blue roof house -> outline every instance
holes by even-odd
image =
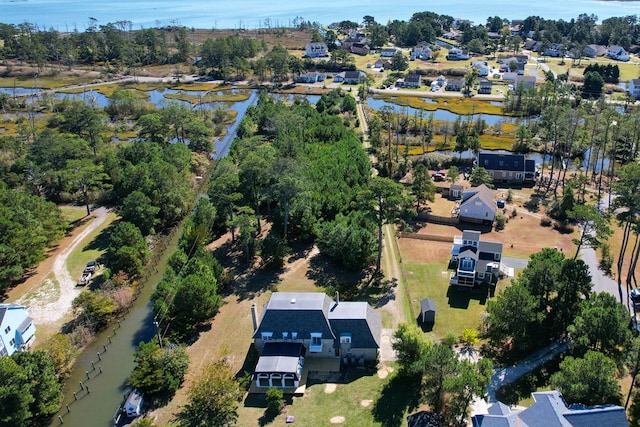
[[[509,407],[499,402],[489,407],[487,414],[477,414],[472,417],[472,427],[593,427],[597,426],[618,427],[629,427],[624,407],[614,405],[607,405],[588,407],[576,404],[568,406],[559,391],[532,392],[535,402],[529,407],[523,410],[511,411]]]
[[[0,356],[11,356],[14,352],[25,350],[32,344],[35,339],[35,326],[32,318],[29,317],[25,307],[14,303],[8,304],[0,304]]]

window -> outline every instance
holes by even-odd
[[[344,333],[340,335],[340,343],[343,344],[350,344],[351,342],[351,334],[349,333]]]
[[[507,176],[507,175],[506,171],[502,171],[502,176],[503,178]]]
[[[287,387],[295,387],[295,376],[292,374],[285,374],[284,377],[284,386]]]
[[[499,162],[499,166],[502,167],[504,166],[504,163],[501,159]]]
[[[282,338],[283,340],[287,340],[288,338],[288,332],[282,332]]]
[[[11,345],[9,346],[14,346],[15,344],[15,339],[11,339],[9,343]]]
[[[6,333],[4,334],[8,334],[11,330],[11,327],[9,326],[7,326],[4,331]]]
[[[494,255],[494,259],[495,261],[499,261],[501,256],[501,254],[499,253],[495,253]]]
[[[262,332],[261,336],[263,341],[271,341],[273,336],[273,333],[271,332]]]
[[[258,374],[258,381],[257,379],[258,384],[256,384],[260,387],[268,387],[270,386],[269,375],[267,374]]]
[[[322,333],[311,333],[311,339],[309,349],[310,352],[322,352]]]
[[[271,374],[271,383],[272,387],[283,387],[282,376],[281,374],[277,374],[273,373],[275,374]]]
[[[297,340],[297,334],[298,336],[297,332],[292,332],[291,335],[291,339],[293,340]]]

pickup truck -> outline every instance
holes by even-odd
[[[95,261],[91,261],[86,264],[86,265],[84,270],[77,284],[80,286],[84,286],[87,285],[96,271],[98,267],[98,263]]]

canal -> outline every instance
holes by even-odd
[[[142,281],[144,285],[129,311],[121,320],[96,336],[95,341],[84,350],[75,363],[71,374],[65,383],[62,410],[52,418],[51,426],[73,426],[112,427],[115,412],[129,390],[128,379],[135,366],[133,355],[141,341],[149,341],[156,334],[150,297],[155,287],[162,277],[169,256],[177,246],[182,229],[178,226],[170,235],[164,236],[158,244],[159,251],[154,254],[148,276]],[[213,157],[218,158],[226,156],[240,121],[244,118],[248,107],[256,102],[258,97],[257,91],[253,91],[246,101],[225,105],[237,112],[236,120],[227,129],[226,136],[215,142],[216,151]]]

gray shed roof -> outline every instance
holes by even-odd
[[[257,373],[297,373],[300,357],[288,356],[261,356],[259,359],[254,372]]]
[[[421,312],[423,313],[427,311],[431,311],[435,312],[436,310],[436,305],[434,300],[430,298],[425,298],[427,299],[422,299],[420,302]]]

